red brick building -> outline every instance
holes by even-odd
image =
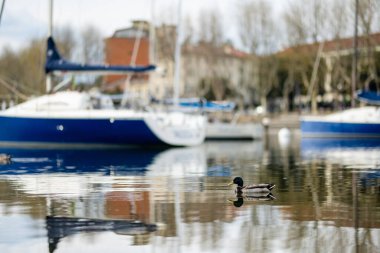
[[[114,65],[146,65],[150,64],[149,55],[149,24],[145,21],[134,21],[132,27],[115,31],[112,37],[105,39],[105,60],[107,64]],[[124,86],[127,79],[127,75],[111,75],[104,78],[104,86],[111,91],[120,91],[124,90]],[[130,85],[133,86],[140,85],[148,82],[150,74],[140,73],[138,74],[133,74],[130,81]]]

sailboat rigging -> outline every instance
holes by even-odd
[[[3,0],[2,3],[0,11],[0,24],[1,26],[1,22],[4,9],[5,5],[5,1],[7,0]]]

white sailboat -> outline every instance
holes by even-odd
[[[208,116],[208,120],[206,130],[206,139],[213,140],[243,140],[262,139],[264,134],[264,128],[262,123],[257,121],[256,122],[251,119],[241,123],[240,117],[243,116],[238,112],[234,112],[235,103],[226,101],[208,101],[204,99],[191,98],[189,99],[180,99],[179,104],[181,110],[190,112],[201,111]]]
[[[108,103],[108,109],[96,109],[97,98],[88,93],[76,91],[61,91],[31,99],[0,113],[0,142],[23,144],[66,144],[117,145],[136,145],[140,146],[153,145],[192,146],[204,142],[206,122],[204,116],[186,114],[181,112],[145,111],[130,109],[114,109],[111,102]],[[52,90],[51,78],[52,73],[85,73],[122,74],[134,72],[143,72],[155,70],[155,66],[120,66],[84,65],[71,62],[66,60],[61,57],[55,45],[53,38],[48,36],[47,55],[45,69],[47,76],[47,93]],[[52,7],[53,0],[50,0],[50,11],[49,15],[50,27],[50,35],[52,30]],[[109,97],[103,95],[102,100],[112,101]]]
[[[264,126],[260,123],[237,123],[235,120],[230,122],[216,122],[208,123],[206,131],[206,139],[215,140],[245,140],[262,139],[264,132]]]

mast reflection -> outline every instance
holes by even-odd
[[[137,220],[114,220],[98,219],[84,218],[68,217],[64,217],[46,216],[46,225],[49,247],[49,252],[52,253],[56,250],[59,242],[64,237],[80,233],[97,232],[111,231],[121,235],[133,235],[133,236],[145,234],[156,231],[158,227],[154,224],[147,224]]]

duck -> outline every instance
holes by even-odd
[[[229,186],[235,184],[237,185],[236,192],[235,190],[236,194],[240,195],[244,193],[244,194],[257,193],[270,193],[271,191],[275,186],[274,184],[266,183],[254,184],[248,185],[244,185],[243,179],[240,177],[236,177],[228,184]]]

